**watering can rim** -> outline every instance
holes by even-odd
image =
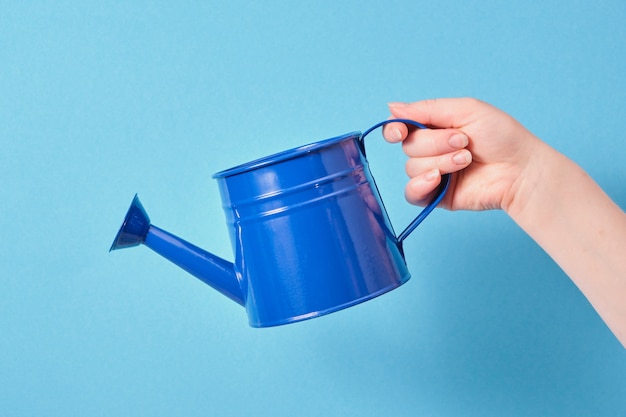
[[[264,157],[215,173],[212,178],[216,179],[220,178],[224,178],[270,165],[290,159],[294,158],[303,154],[315,151],[333,144],[338,143],[353,138],[360,138],[363,132],[355,131],[335,137],[299,146]]]

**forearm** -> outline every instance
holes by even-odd
[[[626,215],[583,170],[572,161],[542,143],[537,153],[516,185],[515,197],[505,209],[518,225],[528,233],[556,262],[580,289],[624,346],[626,346]]]

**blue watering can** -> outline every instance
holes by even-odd
[[[377,124],[364,133],[354,132],[292,149],[216,173],[213,177],[218,183],[234,254],[234,263],[222,259],[152,224],[139,199],[135,196],[111,248],[115,250],[143,244],[246,308],[251,327],[277,326],[323,315],[360,303],[396,288],[410,278],[402,247],[403,241],[439,203],[447,191],[450,179],[449,174],[444,175],[433,199],[399,236],[395,234],[368,166],[363,140],[371,131],[388,123],[400,122],[420,128],[424,126],[412,120],[392,119]]]

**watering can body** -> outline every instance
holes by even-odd
[[[299,147],[219,172],[212,177],[217,180],[234,255],[233,263],[221,259],[151,224],[145,211],[136,197],[111,249],[116,249],[142,243],[174,262],[245,307],[252,327],[275,326],[303,320],[333,312],[378,296],[405,283],[410,277],[403,254],[402,241],[436,205],[443,196],[449,177],[442,183],[436,198],[399,237],[395,234],[370,171],[364,149],[363,134],[355,132]]]

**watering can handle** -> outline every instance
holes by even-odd
[[[412,222],[406,227],[404,231],[399,234],[397,238],[398,242],[402,242],[434,209],[441,201],[447,192],[450,183],[451,175],[445,173],[442,177],[441,182],[437,189],[434,197],[431,202],[427,204]],[[374,130],[390,123],[397,123],[397,122],[411,125],[421,129],[426,129],[427,126],[409,119],[388,119],[373,126],[364,132],[361,136],[360,140],[362,149],[364,150],[364,138]]]

